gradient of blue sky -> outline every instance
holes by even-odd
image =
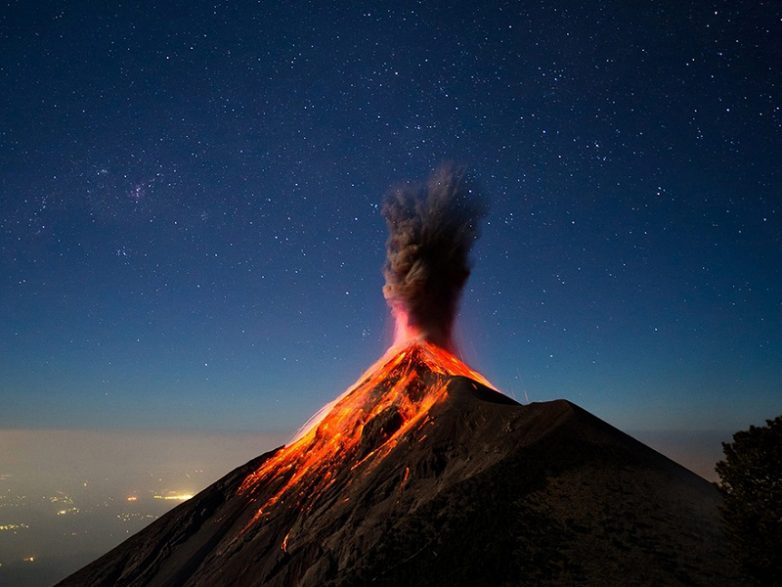
[[[459,336],[466,358],[504,391],[525,402],[566,397],[623,429],[736,430],[782,412],[781,137],[780,6],[765,2],[597,3],[468,3],[454,9],[415,3],[265,5],[167,2],[130,6],[12,2],[0,17],[0,298],[0,427],[153,428],[288,432],[348,385],[388,346],[391,330],[381,291],[385,228],[377,206],[392,183],[423,177],[443,159],[469,164],[491,202],[463,303]]]

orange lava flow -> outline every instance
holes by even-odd
[[[238,492],[260,501],[259,509],[246,529],[259,521],[279,503],[288,503],[306,512],[335,482],[350,483],[349,477],[369,470],[393,450],[405,434],[414,427],[425,424],[431,407],[446,396],[449,377],[463,376],[493,388],[486,379],[446,350],[426,341],[419,340],[407,346],[394,346],[351,387],[333,402],[325,407],[292,442],[281,449],[245,478]]]

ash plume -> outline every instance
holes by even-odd
[[[470,273],[469,253],[479,234],[478,223],[486,213],[486,204],[463,169],[445,166],[436,170],[425,183],[405,184],[392,189],[381,208],[390,232],[386,246],[387,256],[384,270],[385,284],[382,291],[395,317],[397,344],[408,338],[420,336],[447,349],[453,349],[452,328],[462,289]]]

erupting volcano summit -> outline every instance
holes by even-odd
[[[738,579],[729,561],[718,517],[719,495],[706,481],[565,400],[522,405],[494,389],[488,381],[458,358],[451,332],[462,288],[469,274],[468,257],[484,207],[463,174],[446,168],[435,173],[426,185],[404,185],[391,193],[383,210],[390,229],[384,293],[398,324],[394,346],[351,387],[317,414],[293,441],[240,467],[60,584],[66,586],[263,586],[604,584],[735,585]]]

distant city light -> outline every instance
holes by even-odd
[[[128,502],[134,502],[138,500],[138,497],[136,496],[128,496],[127,499]]]
[[[15,523],[8,524],[0,524],[0,531],[13,531],[19,529],[28,529],[29,525],[22,523],[17,524]]]
[[[21,559],[25,562],[33,563],[36,560],[34,556],[28,556]]]
[[[162,495],[154,495],[154,499],[163,500],[171,500],[184,501],[189,499],[194,496],[191,494],[186,494],[169,494],[164,496]]]

